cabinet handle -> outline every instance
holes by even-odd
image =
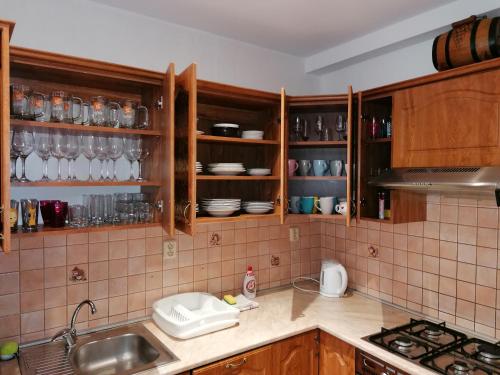
[[[238,363],[227,363],[225,366],[226,369],[235,368],[243,365],[246,364],[247,360],[247,358],[245,357]]]
[[[363,366],[367,368],[372,371],[375,371],[376,369],[368,363],[366,359],[363,359]],[[382,373],[381,375],[383,375]]]

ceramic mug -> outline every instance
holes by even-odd
[[[335,207],[335,211],[340,214],[345,215],[346,215],[347,211],[347,201],[339,201],[339,202]]]
[[[341,160],[331,160],[330,163],[330,167],[331,175],[334,176],[342,176],[343,168],[343,161]]]
[[[315,176],[324,176],[326,172],[328,169],[328,163],[325,161],[327,160],[313,160],[313,171]]]
[[[310,214],[313,212],[314,202],[314,198],[313,196],[310,196],[306,197],[301,197],[300,200],[300,212],[304,214]]]
[[[290,199],[289,206],[291,213],[295,214],[299,214],[300,212],[300,196],[291,196]]]
[[[299,166],[298,162],[294,159],[289,159],[288,162],[288,176],[294,176],[295,174],[295,173],[299,167]]]
[[[320,197],[318,202],[315,203],[316,208],[324,215],[331,215],[333,212],[334,206],[336,199],[335,197]]]
[[[301,176],[306,176],[308,175],[311,168],[311,164],[310,160],[300,160],[299,163],[299,172]]]

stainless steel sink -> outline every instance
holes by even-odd
[[[140,323],[137,323],[121,327],[79,336],[76,344],[68,353],[62,342],[55,342],[21,349],[20,356],[21,374],[49,375],[72,374],[93,375],[132,374],[175,361],[178,359],[166,348]]]

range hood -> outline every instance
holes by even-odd
[[[369,185],[392,189],[424,191],[434,191],[470,193],[474,195],[482,195],[486,194],[495,196],[497,204],[500,207],[500,167],[463,167],[445,168],[441,167],[439,168],[398,168],[376,177],[371,177],[367,180]]]

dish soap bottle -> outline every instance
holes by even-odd
[[[249,264],[243,283],[243,293],[246,298],[251,299],[255,298],[256,296],[256,280],[255,275],[253,271],[253,267]]]

